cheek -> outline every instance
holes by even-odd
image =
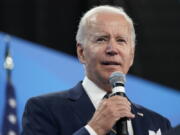
[[[96,56],[97,58],[96,54],[97,55],[92,49],[88,49],[84,52],[85,62],[86,60],[86,65],[90,66],[91,65],[96,61]]]
[[[122,57],[124,62],[126,66],[129,66],[132,62],[133,58],[133,54],[131,50],[129,49],[122,51],[125,53],[122,53]]]
[[[98,55],[102,53],[100,51],[101,49],[99,47],[94,45],[95,46],[92,45],[90,46],[86,49],[85,54],[86,58],[94,59],[94,60],[98,59]]]
[[[96,44],[88,44],[90,45],[86,47],[88,48],[85,48],[84,54],[86,61],[87,66],[90,67],[94,68],[98,68],[100,60],[101,60],[104,55],[104,47]]]

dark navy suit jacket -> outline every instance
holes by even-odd
[[[26,105],[22,123],[23,127],[22,135],[90,135],[84,127],[94,114],[95,109],[89,98],[86,94],[82,86],[81,81],[73,88],[69,90],[62,92],[55,93],[32,98],[28,101]],[[135,115],[135,117],[132,121],[133,128],[134,132],[134,135],[148,135],[148,131],[151,130],[156,131],[160,128],[162,132],[166,132],[170,127],[170,123],[167,119],[160,115],[141,106],[132,103],[132,111]],[[140,115],[139,114],[143,114],[144,116]]]

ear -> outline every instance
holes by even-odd
[[[77,54],[79,61],[83,64],[85,64],[85,58],[84,53],[84,49],[83,45],[82,45],[78,43],[77,42],[76,48]]]

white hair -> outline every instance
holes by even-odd
[[[84,14],[81,19],[79,25],[76,36],[76,42],[82,45],[85,44],[86,37],[86,33],[89,20],[92,16],[98,13],[106,12],[111,13],[119,14],[124,16],[127,21],[130,25],[131,33],[131,39],[133,47],[135,47],[135,37],[136,39],[135,31],[132,19],[127,15],[123,9],[124,8],[118,7],[117,7],[106,5],[102,5],[104,6],[98,6],[91,9]]]

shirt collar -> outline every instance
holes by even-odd
[[[86,76],[85,75],[84,81],[83,79],[82,85],[85,90],[85,91],[89,97],[95,108],[97,109],[98,106],[100,102],[106,94],[106,91],[100,88],[92,81]]]

